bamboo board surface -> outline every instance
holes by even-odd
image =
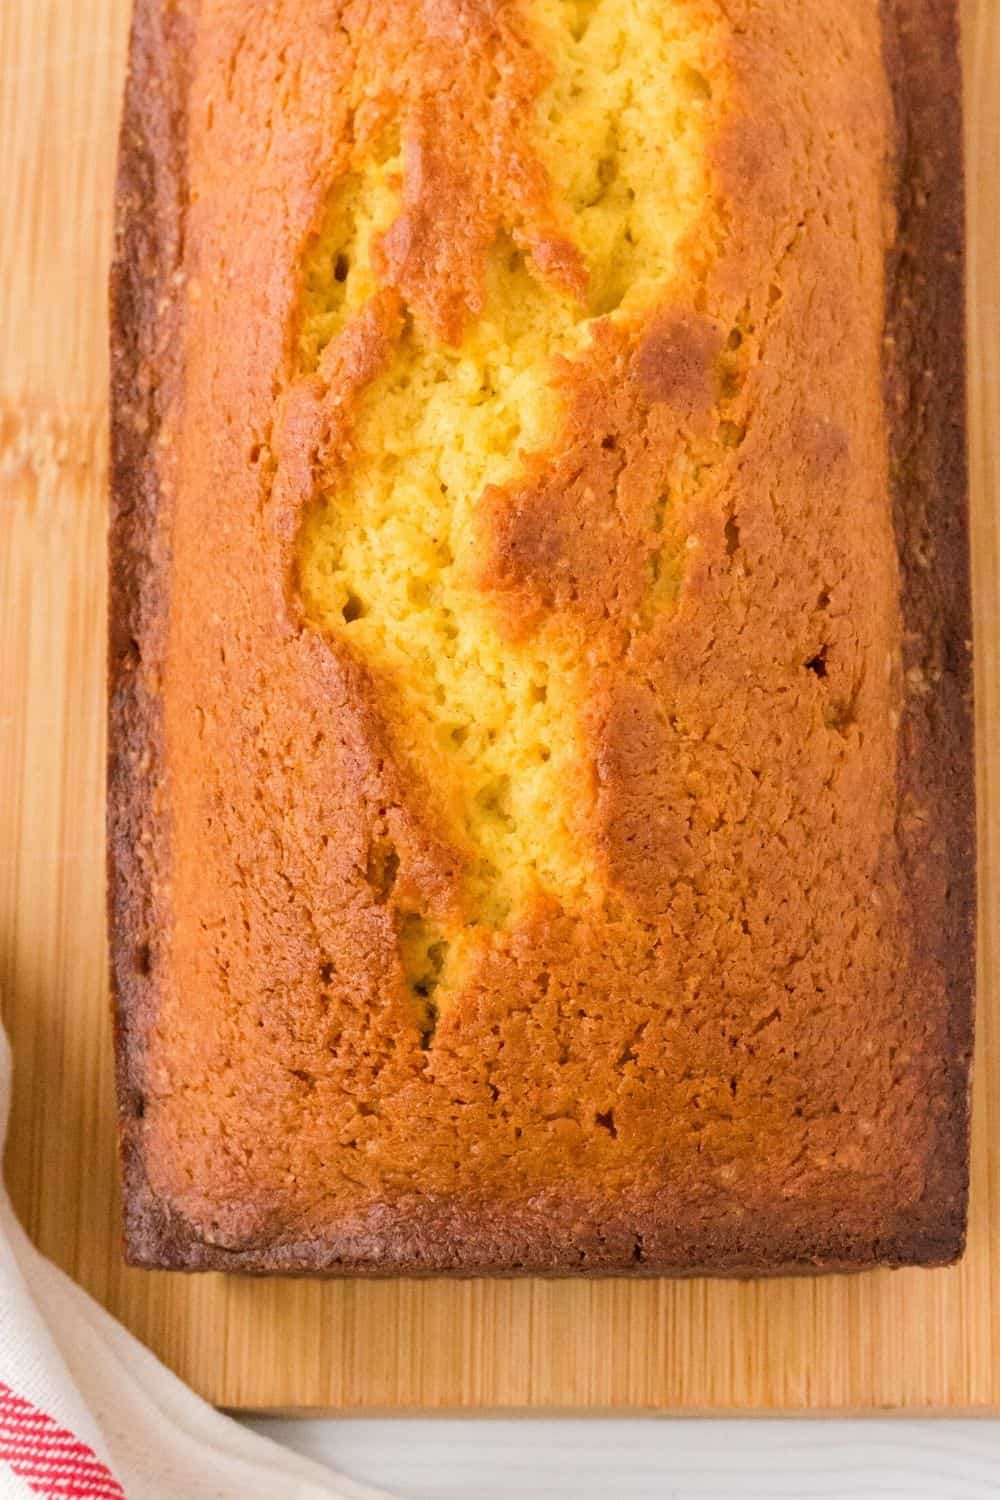
[[[106,463],[106,283],[115,143],[129,0],[3,0],[0,4],[0,770],[0,991],[15,1053],[15,1094],[6,1177],[15,1203],[36,1242],[198,1390],[220,1405],[285,1411],[467,1409],[726,1411],[1000,1410],[1000,911],[1000,622],[997,508],[1000,503],[1000,145],[990,88],[1000,74],[1000,0],[970,0],[966,7],[971,263],[971,396],[983,922],[970,1243],[960,1268],[767,1283],[478,1281],[292,1282],[153,1274],[126,1270],[120,1262],[112,1076],[103,924],[104,550]]]

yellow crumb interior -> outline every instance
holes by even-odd
[[[537,145],[564,210],[566,231],[583,252],[591,275],[588,303],[583,306],[546,285],[508,238],[499,239],[489,256],[487,305],[456,348],[443,343],[411,316],[390,366],[363,395],[350,482],[311,510],[300,539],[299,580],[307,615],[323,631],[348,638],[354,650],[391,677],[404,708],[403,746],[424,772],[457,843],[471,851],[470,899],[478,922],[496,927],[515,915],[538,886],[572,909],[586,903],[593,875],[580,823],[587,779],[578,731],[581,667],[557,632],[542,626],[530,641],[513,643],[499,632],[488,596],[477,586],[474,514],[486,487],[516,480],[526,456],[558,443],[561,400],[551,380],[554,356],[572,357],[588,346],[595,317],[627,318],[658,296],[678,268],[680,247],[704,200],[708,41],[683,5],[664,0],[533,0],[529,8],[554,75],[537,104]],[[403,167],[396,142],[383,157],[339,184],[306,264],[300,357],[306,370],[375,291],[371,245],[397,214]],[[426,922],[415,921],[403,937],[407,970],[432,989],[444,964],[439,936]]]

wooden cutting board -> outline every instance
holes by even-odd
[[[725,1411],[1000,1410],[1000,835],[1000,624],[997,514],[1000,416],[1000,145],[991,93],[1000,74],[1000,2],[984,0],[966,6],[972,237],[971,392],[981,792],[983,930],[970,1249],[960,1268],[767,1283],[474,1281],[290,1282],[162,1275],[125,1270],[119,1258],[112,1079],[103,930],[103,775],[106,423],[105,291],[116,125],[125,52],[128,0],[0,0],[0,840],[0,987],[15,1054],[15,1094],[6,1172],[14,1201],[36,1242],[199,1391],[225,1406],[306,1411],[460,1409]]]

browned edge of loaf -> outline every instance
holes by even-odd
[[[107,817],[107,898],[126,1256],[133,1259],[137,1246],[157,1241],[156,1261],[170,1265],[176,1257],[164,1207],[157,1205],[148,1185],[136,1125],[142,1110],[141,1070],[146,1031],[158,1003],[151,956],[153,938],[166,919],[162,894],[169,841],[163,797],[162,718],[158,682],[165,638],[168,599],[170,494],[159,437],[175,384],[186,189],[184,48],[178,35],[179,21],[163,0],[136,0],[119,146],[114,252],[110,275],[111,438],[110,469]]]
[[[896,537],[900,563],[906,705],[898,743],[898,838],[915,976],[940,974],[949,999],[940,1084],[950,1103],[928,1166],[923,1212],[914,1223],[907,1262],[944,1265],[958,1259],[965,1247],[969,1179],[970,1089],[974,1021],[976,918],[976,835],[970,543],[966,435],[965,245],[959,0],[881,0],[885,54],[896,113],[896,240],[887,268],[885,387]]]
[[[949,1106],[928,1170],[927,1191],[909,1227],[875,1253],[833,1232],[814,1268],[844,1271],[881,1265],[948,1265],[964,1248],[968,1189],[969,1097],[975,958],[975,826],[968,506],[966,469],[962,139],[957,0],[881,0],[885,56],[895,102],[897,129],[897,237],[887,267],[885,386],[890,431],[895,525],[901,568],[905,668],[931,685],[931,691],[909,690],[899,741],[900,843],[916,975],[942,974],[950,1001],[941,1072]],[[380,1269],[345,1258],[325,1238],[234,1253],[202,1242],[193,1227],[151,1191],[140,1155],[140,1079],[144,1035],[158,1005],[149,944],[168,915],[160,906],[169,870],[169,829],[162,801],[161,715],[156,686],[168,605],[170,486],[158,431],[174,395],[185,206],[185,49],[175,11],[160,0],[136,0],[120,151],[115,255],[111,278],[112,414],[108,802],[109,918],[127,1259],[133,1264],[179,1269],[298,1273],[420,1274],[420,1266],[402,1257]],[[774,1260],[745,1265],[707,1261],[684,1268],[593,1260],[585,1274],[777,1274],[811,1269],[776,1248]],[[529,1265],[463,1264],[462,1275],[540,1273],[542,1254]]]

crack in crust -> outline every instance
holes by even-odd
[[[378,702],[392,701],[393,750],[441,816],[461,872],[455,898],[462,925],[404,910],[398,914],[400,951],[410,986],[426,1014],[425,1042],[442,1000],[461,986],[475,929],[504,927],[544,894],[579,912],[601,899],[586,823],[594,800],[578,726],[587,673],[580,644],[551,605],[515,633],[496,608],[511,587],[574,565],[563,537],[553,547],[526,533],[524,485],[534,473],[589,470],[604,449],[606,472],[593,499],[612,513],[625,457],[608,431],[563,439],[574,388],[585,381],[597,338],[616,335],[622,349],[638,343],[637,381],[648,401],[710,408],[721,393],[718,333],[704,318],[660,319],[647,335],[650,305],[669,297],[684,243],[710,209],[705,152],[722,100],[711,29],[686,27],[684,10],[647,0],[625,8],[595,0],[584,10],[561,2],[545,7],[534,38],[511,6],[447,59],[451,86],[444,104],[428,67],[406,74],[395,114],[387,107],[333,187],[305,256],[293,337],[300,373],[285,410],[325,424],[297,535],[291,592],[308,623],[371,668]],[[658,495],[636,538],[649,581],[637,604],[644,628],[677,596],[683,561],[663,533],[665,495]],[[485,122],[451,153],[443,151],[444,111]],[[490,153],[508,153],[499,179]]]

